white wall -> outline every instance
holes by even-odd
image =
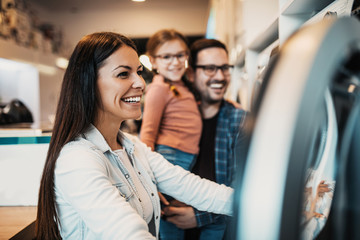
[[[245,32],[245,37],[246,45],[251,44],[253,40],[272,24],[279,14],[279,5],[278,0],[249,0],[243,2],[243,21]]]
[[[65,37],[72,49],[82,36],[97,31],[115,31],[123,34],[129,37],[136,38],[148,37],[158,30],[165,28],[174,28],[186,35],[198,35],[205,34],[208,14],[208,4],[206,0],[197,1],[190,1],[190,3],[185,3],[179,7],[172,8],[170,4],[156,5],[153,8],[146,5],[139,5],[135,7],[130,5],[126,5],[122,8],[118,8],[99,10],[88,9],[80,10],[76,13],[66,12],[47,12],[41,6],[33,5],[33,8],[36,8],[40,19],[48,21],[62,28]]]

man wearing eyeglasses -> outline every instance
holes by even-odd
[[[234,157],[234,147],[236,135],[242,133],[246,112],[223,98],[231,78],[231,70],[233,66],[229,64],[228,53],[225,45],[218,40],[210,39],[202,39],[194,42],[191,47],[190,66],[192,68],[191,79],[193,80],[195,88],[198,92],[203,123],[202,134],[200,142],[200,151],[195,165],[192,171],[200,176],[231,187],[234,177],[234,170],[235,166]],[[216,240],[223,239],[228,221],[225,216],[202,212],[187,206],[183,207],[169,207],[166,214],[174,216],[166,218],[178,227],[184,229],[188,229],[186,235],[186,239]]]

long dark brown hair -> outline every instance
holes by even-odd
[[[41,180],[39,192],[36,226],[36,239],[61,239],[59,228],[60,223],[56,208],[54,180],[54,172],[56,161],[63,146],[67,143],[75,139],[79,134],[84,133],[87,128],[93,123],[97,113],[97,109],[102,106],[98,90],[96,86],[98,75],[98,71],[108,57],[118,49],[124,45],[133,48],[136,52],[136,47],[132,41],[126,37],[120,34],[109,32],[101,32],[88,35],[82,38],[75,48],[70,58],[69,63],[64,76],[59,100],[57,108],[55,121],[51,139]]]
[[[172,40],[178,40],[182,41],[185,45],[187,54],[189,54],[189,51],[188,42],[185,36],[179,32],[173,29],[164,29],[158,31],[149,38],[146,45],[146,50],[147,54],[153,57],[155,57],[157,49],[165,43]],[[193,93],[194,89],[191,82],[187,79],[186,74],[181,79],[184,83],[187,88]],[[165,79],[165,80],[169,85],[170,90],[174,93],[175,96],[179,96],[179,93],[175,86],[174,86],[170,80]],[[153,69],[155,72],[156,73],[156,69]]]

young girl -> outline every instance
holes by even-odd
[[[148,41],[147,46],[147,52],[150,58],[155,75],[152,82],[148,87],[145,94],[143,117],[140,134],[141,140],[154,150],[163,155],[168,161],[185,169],[190,170],[194,162],[194,160],[199,150],[199,142],[201,134],[202,124],[201,116],[189,83],[185,76],[189,51],[185,37],[180,33],[174,30],[165,30],[157,31]],[[176,226],[161,219],[160,235],[162,239],[168,239],[168,236],[178,236],[178,239],[183,239],[183,230],[177,229]],[[162,202],[168,204],[167,200]],[[170,203],[171,199],[167,198]]]

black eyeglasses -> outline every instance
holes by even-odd
[[[204,72],[207,76],[214,76],[219,69],[221,69],[222,73],[226,76],[229,76],[233,67],[233,65],[231,65],[225,64],[221,66],[211,65],[196,65],[195,68],[202,68]]]
[[[177,58],[179,62],[185,62],[188,58],[188,54],[185,52],[181,52],[177,54],[170,54],[156,55],[155,58],[159,58],[162,62],[166,64],[170,64],[174,59],[175,58]]]

